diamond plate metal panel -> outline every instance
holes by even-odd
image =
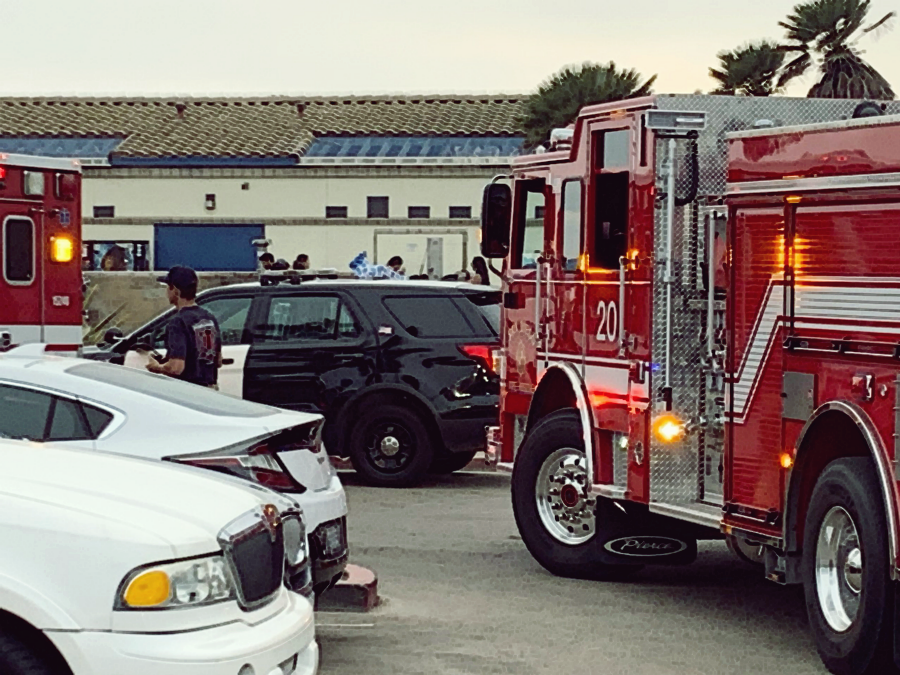
[[[699,165],[698,196],[693,203],[675,209],[673,231],[672,325],[666,326],[666,177],[664,173],[668,150],[668,139],[656,139],[657,205],[655,223],[653,362],[653,381],[655,408],[662,400],[662,390],[668,370],[671,380],[673,413],[692,424],[692,430],[681,443],[663,444],[652,437],[650,457],[650,487],[652,501],[673,504],[686,504],[704,500],[704,491],[717,482],[704,477],[718,470],[718,453],[724,440],[720,425],[713,421],[722,400],[721,377],[712,377],[706,365],[707,297],[701,264],[705,260],[706,235],[700,211],[704,205],[718,201],[725,192],[727,154],[726,133],[755,128],[760,120],[766,120],[766,126],[780,127],[848,119],[859,100],[796,99],[776,97],[762,98],[698,95],[662,95],[657,97],[657,107],[664,110],[701,111],[707,114],[706,127],[697,138]],[[684,196],[690,185],[690,141],[682,139],[676,143],[676,194]],[[667,329],[672,333],[671,361],[666,363],[665,346]],[[887,114],[900,114],[900,102],[888,102]],[[707,495],[706,500],[718,501],[720,495]],[[713,326],[712,330],[721,333],[721,327]]]
[[[758,121],[767,120],[775,127],[809,124],[848,119],[861,100],[789,98],[783,97],[745,97],[702,95],[659,95],[657,99],[657,107],[663,110],[702,111],[707,112],[707,127],[700,135],[700,195],[723,195],[725,188],[727,150],[725,133],[753,129]],[[887,114],[900,114],[900,101],[887,102]]]

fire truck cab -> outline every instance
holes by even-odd
[[[651,97],[586,107],[570,129],[554,132],[548,150],[516,159],[510,176],[499,176],[484,190],[482,254],[502,261],[504,292],[500,426],[488,431],[488,457],[511,471],[516,524],[529,551],[548,571],[565,576],[621,579],[648,564],[687,564],[695,559],[698,539],[726,538],[731,548],[776,583],[804,585],[810,620],[823,661],[834,672],[862,674],[892,661],[898,566],[898,500],[895,473],[900,414],[900,247],[894,242],[900,222],[900,117],[853,118],[854,112],[873,108],[854,101],[692,95]]]
[[[48,351],[73,352],[80,347],[82,335],[81,214],[81,168],[77,161],[41,157],[0,153],[0,268],[0,350],[26,343],[45,343]]]

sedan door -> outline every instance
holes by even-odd
[[[244,391],[246,399],[294,410],[322,413],[374,377],[373,343],[359,320],[360,315],[339,293],[307,292],[300,290],[291,294],[271,294],[261,305],[251,332],[252,341],[245,369]]]

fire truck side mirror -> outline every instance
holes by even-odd
[[[481,217],[481,253],[486,258],[504,258],[508,254],[510,246],[510,230],[512,203],[512,190],[508,185],[500,183],[491,183],[485,187],[483,198]]]

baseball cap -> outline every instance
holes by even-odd
[[[173,266],[165,276],[158,277],[157,281],[164,284],[169,285],[180,290],[189,287],[196,287],[198,283],[198,278],[196,273],[192,268],[184,266]]]

